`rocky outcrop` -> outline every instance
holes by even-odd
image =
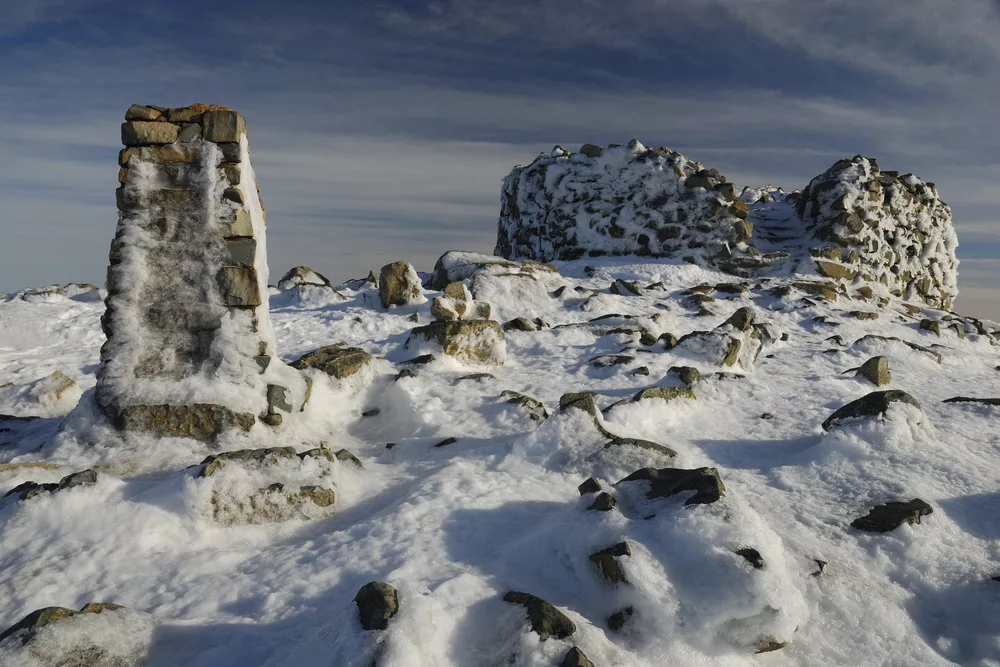
[[[383,308],[387,308],[394,305],[407,305],[413,303],[423,303],[425,300],[421,283],[414,268],[406,262],[398,261],[382,267],[378,280],[380,301]]]
[[[545,600],[531,594],[522,592],[510,591],[504,595],[503,600],[509,603],[521,605],[526,609],[531,630],[537,634],[543,641],[551,638],[564,639],[576,633],[576,626],[566,615],[553,605]]]
[[[301,370],[312,368],[320,370],[337,379],[342,379],[355,374],[374,359],[372,355],[363,349],[355,347],[347,347],[340,343],[317,349],[304,355],[291,364],[292,367]]]
[[[679,257],[733,271],[766,266],[769,259],[750,246],[753,225],[747,221],[748,210],[723,175],[665,147],[648,149],[634,139],[627,146],[591,147],[574,154],[557,146],[548,154],[542,154],[529,165],[517,167],[504,179],[496,255],[509,259],[526,258],[544,262],[607,255],[635,255],[653,257]]]
[[[907,404],[921,409],[919,402],[906,392],[898,390],[888,390],[886,391],[872,392],[865,396],[849,403],[838,409],[825,420],[822,425],[824,430],[828,431],[840,422],[851,419],[867,417],[879,417],[885,415],[892,404],[897,403]]]
[[[102,348],[96,395],[100,407],[120,429],[151,430],[157,434],[204,438],[232,428],[249,429],[257,415],[268,413],[267,385],[283,385],[291,396],[302,397],[306,383],[276,358],[274,337],[269,317],[265,241],[265,214],[252,164],[243,116],[231,109],[200,104],[181,108],[131,106],[121,130],[124,147],[119,156],[118,226],[109,257],[107,310],[101,322],[108,340]]]
[[[876,160],[856,155],[852,160],[840,160],[824,173],[813,179],[797,198],[797,212],[822,244],[812,250],[818,273],[834,278],[852,279],[856,277],[885,285],[892,294],[910,299],[920,299],[935,307],[948,310],[958,293],[957,278],[958,261],[956,256],[957,238],[952,224],[950,208],[939,199],[936,187],[911,174],[880,170]]]
[[[458,321],[437,321],[427,325],[413,329],[405,344],[406,349],[429,344],[449,355],[469,363],[484,365],[503,365],[506,355],[506,348],[502,329],[497,322],[490,320],[462,320]]]

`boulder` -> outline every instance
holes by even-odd
[[[919,524],[923,516],[930,515],[933,511],[933,507],[918,498],[903,502],[896,501],[877,506],[870,510],[865,516],[857,518],[851,523],[851,527],[868,532],[886,532],[894,530],[904,523],[911,524]]]
[[[336,344],[317,349],[304,355],[290,364],[294,368],[301,370],[312,368],[320,370],[337,379],[343,379],[355,374],[374,359],[372,355],[363,349],[355,347],[346,347],[342,344]]]
[[[414,268],[403,260],[382,266],[379,278],[379,294],[382,307],[387,308],[393,305],[406,305],[424,302],[423,289],[419,278]]]
[[[607,492],[602,491],[597,494],[594,500],[587,509],[593,511],[610,511],[615,508],[617,502],[613,495]]]
[[[7,665],[33,665],[59,667],[137,667],[146,664],[154,623],[151,616],[111,603],[88,603],[78,611],[62,607],[48,607],[34,611],[0,634],[0,663]]]
[[[426,341],[440,347],[446,355],[457,358],[468,363],[488,365],[503,365],[506,354],[506,347],[502,330],[499,324],[491,320],[462,320],[458,321],[437,321],[427,325],[413,329],[404,346],[408,348]]]
[[[595,667],[594,663],[588,659],[581,649],[575,646],[570,648],[564,656],[559,666],[560,667]]]
[[[479,271],[487,268],[510,269],[515,269],[519,267],[518,263],[494,256],[462,251],[447,251],[436,262],[432,276],[427,285],[429,289],[443,289],[450,283],[467,279]]]
[[[1000,398],[976,398],[960,396],[943,400],[943,403],[975,403],[983,405],[996,406],[1000,406]]]
[[[63,477],[58,483],[38,483],[30,481],[20,484],[4,494],[4,498],[17,495],[17,501],[23,501],[45,492],[52,492],[84,486],[91,486],[97,484],[98,474],[93,468],[78,472]]]
[[[622,542],[592,554],[588,559],[595,564],[605,580],[611,583],[629,583],[618,559],[622,557],[632,555],[631,549],[628,542]]]
[[[537,633],[542,641],[552,638],[564,639],[574,634],[576,630],[575,624],[564,614],[549,602],[528,593],[510,591],[504,595],[503,600],[509,603],[518,604],[526,608],[531,630]]]
[[[642,390],[633,396],[632,401],[636,402],[646,399],[660,399],[667,402],[679,398],[695,400],[696,396],[690,389],[686,388],[670,387],[654,386]]]
[[[695,493],[685,501],[685,505],[708,504],[718,501],[725,494],[725,487],[716,468],[703,467],[698,469],[652,468],[640,469],[617,483],[616,485],[638,481],[650,481],[650,489],[645,496],[650,499],[670,497],[684,491],[694,491]]]
[[[865,378],[876,386],[883,386],[891,383],[891,375],[888,364],[888,358],[883,356],[878,356],[870,359],[856,370],[856,376]]]
[[[288,271],[279,281],[277,285],[279,289],[286,290],[303,285],[311,285],[321,287],[332,287],[331,283],[326,277],[310,268],[305,266],[298,266]]]
[[[824,430],[828,431],[840,422],[849,419],[864,417],[879,417],[885,415],[892,403],[905,403],[921,409],[919,402],[908,393],[898,390],[889,390],[870,393],[863,397],[849,403],[835,411],[822,424]]]
[[[388,627],[388,622],[399,610],[398,594],[395,588],[384,582],[373,581],[361,587],[354,599],[358,609],[361,626],[367,631],[384,630]]]
[[[634,614],[634,609],[632,606],[628,606],[614,613],[607,618],[606,621],[608,628],[614,632],[621,632]]]

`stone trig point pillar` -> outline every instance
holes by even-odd
[[[101,322],[108,340],[102,349],[96,396],[103,411],[120,429],[150,431],[157,435],[207,438],[229,429],[250,430],[258,417],[273,425],[305,401],[306,385],[302,377],[275,358],[274,337],[268,311],[265,214],[250,159],[244,117],[230,108],[197,104],[182,109],[132,105],[123,124],[117,203],[120,215],[109,258],[107,310]]]

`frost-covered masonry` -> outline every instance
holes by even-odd
[[[948,310],[957,294],[957,241],[949,207],[938,198],[936,187],[911,174],[880,170],[875,160],[860,156],[838,162],[800,191],[786,196],[780,188],[744,189],[740,197],[723,175],[666,148],[647,149],[635,139],[626,146],[612,145],[606,149],[587,144],[574,154],[557,147],[525,166],[514,167],[503,183],[496,255],[509,259],[564,260],[611,255],[678,258],[738,275],[784,275],[805,270],[835,279],[880,283],[892,294]]]
[[[118,228],[111,248],[106,315],[101,321],[108,340],[102,349],[96,396],[103,411],[122,427],[152,430],[167,435],[210,435],[230,427],[250,428],[256,415],[270,410],[266,396],[268,385],[279,382],[293,397],[303,397],[306,383],[274,358],[274,339],[268,309],[265,215],[252,165],[243,116],[228,108],[202,105],[170,109],[132,106],[121,129],[124,148],[119,157]]]
[[[606,149],[588,145],[575,154],[558,146],[526,166],[518,166],[504,179],[496,255],[510,259],[531,259],[544,262],[610,255],[632,255],[652,257],[686,257],[697,263],[721,267],[764,266],[767,259],[749,245],[753,226],[746,220],[748,209],[722,175],[665,147],[648,149],[635,139],[627,145],[613,145]]]
[[[874,159],[857,156],[850,160],[841,160],[811,182],[798,197],[797,213],[810,227],[817,238],[830,244],[813,250],[819,272],[830,277],[860,278],[869,282],[878,282],[888,287],[893,295],[920,300],[948,311],[958,293],[957,235],[952,224],[950,208],[939,199],[936,187],[911,174],[880,170]]]

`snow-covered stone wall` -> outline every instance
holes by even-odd
[[[821,175],[814,178],[798,197],[797,211],[816,237],[828,245],[812,249],[819,272],[831,277],[852,279],[858,277],[870,282],[881,282],[895,295],[923,301],[938,308],[949,309],[958,293],[957,237],[952,224],[950,208],[938,198],[936,186],[910,174],[881,170],[874,159],[857,156],[852,159],[839,161]]]
[[[249,429],[259,414],[274,413],[271,397],[280,396],[285,406],[305,393],[305,382],[276,359],[268,306],[264,211],[250,158],[244,118],[232,109],[205,105],[171,108],[132,105],[125,116],[117,198],[119,221],[111,249],[107,283],[107,309],[102,322],[107,340],[102,350],[96,397],[104,412],[123,428],[151,430],[166,435],[208,436],[229,428]],[[271,388],[280,379],[281,391]]]
[[[574,154],[557,146],[548,154],[539,155],[531,164],[514,168],[504,181],[495,255],[510,259],[531,259],[544,262],[607,255],[634,255],[652,257],[682,257],[696,263],[712,265],[725,270],[765,266],[769,260],[748,244],[752,236],[752,224],[747,221],[748,207],[738,199],[735,189],[722,175],[667,148],[647,148],[634,139],[627,145],[612,145],[605,149],[587,144]]]

